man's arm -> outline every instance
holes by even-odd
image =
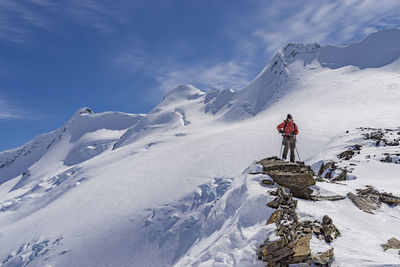
[[[283,122],[277,126],[278,133],[279,131],[281,134],[281,129],[282,129],[285,123],[286,122]]]

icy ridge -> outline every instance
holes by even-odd
[[[279,50],[259,75],[248,85],[238,91],[233,101],[234,103],[224,116],[225,119],[230,120],[239,120],[250,116],[254,116],[267,108],[272,103],[289,92],[284,86],[287,83],[290,72],[288,68],[289,65],[299,60],[305,65],[309,64],[319,56],[320,45],[316,43],[305,44],[297,43],[290,43]]]
[[[87,107],[78,110],[64,126],[52,132],[38,136],[17,149],[6,151],[0,153],[0,184],[8,181],[23,173],[50,151],[67,135],[69,139],[68,142],[75,143],[86,133],[94,132],[101,129],[118,130],[123,130],[135,124],[144,117],[140,114],[136,115],[118,112],[107,112],[95,114]],[[68,163],[73,161],[67,159]]]

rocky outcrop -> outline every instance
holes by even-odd
[[[263,166],[263,173],[268,174],[273,180],[277,184],[285,187],[289,189],[293,196],[304,199],[312,199],[312,191],[309,186],[315,185],[314,173],[310,166],[305,165],[303,162],[299,162],[295,163],[283,161],[275,157],[271,157],[262,160],[257,163]],[[269,184],[268,180],[262,183]]]
[[[400,144],[400,132],[396,132],[396,130],[392,129],[369,128],[368,128],[357,128],[363,131],[367,131],[368,132],[361,135],[364,137],[364,140],[370,140],[375,141],[375,145],[378,147],[379,146],[399,146]],[[390,138],[389,139],[388,134],[392,136],[399,136],[396,138]]]
[[[318,172],[318,176],[321,177],[325,178],[331,181],[343,181],[347,180],[347,175],[349,171],[347,168],[338,167],[337,163],[331,160],[324,163],[322,164]]]
[[[348,198],[361,210],[365,212],[373,214],[373,211],[380,207],[380,203],[377,201],[375,199],[364,196],[357,195],[350,192],[347,195]]]
[[[334,255],[334,250],[335,249],[331,248],[326,251],[322,253],[316,253],[318,254],[311,253],[311,258],[314,262],[314,263],[323,265],[327,265],[333,257]]]
[[[393,237],[394,238],[389,239],[387,243],[381,245],[384,250],[385,251],[389,249],[400,249],[400,240],[397,239]],[[399,252],[400,254],[400,251]]]
[[[275,233],[280,238],[271,242],[268,238],[259,248],[259,259],[267,262],[267,266],[276,266],[277,263],[283,266],[290,264],[301,263],[314,263],[327,264],[333,257],[333,249],[321,254],[313,254],[310,248],[310,241],[313,235],[327,243],[329,243],[341,234],[333,224],[332,219],[325,215],[320,223],[318,220],[312,221],[300,221],[295,210],[297,206],[297,201],[292,198],[291,194],[285,192],[284,188],[280,187],[274,191],[269,193],[277,197],[267,204],[269,207],[277,209],[268,219],[267,224],[275,224],[277,228]]]
[[[357,194],[349,192],[347,195],[348,197],[357,207],[365,212],[373,214],[373,211],[377,209],[381,206],[381,202],[390,205],[396,205],[400,204],[400,197],[390,194],[392,193],[380,192],[371,186],[368,186],[364,189],[356,189]]]
[[[354,155],[355,153],[360,154],[360,151],[362,147],[362,146],[357,144],[347,150],[337,155],[337,156],[339,159],[350,160]]]

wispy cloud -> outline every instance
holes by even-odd
[[[107,3],[90,0],[68,1],[26,0],[19,1],[9,0],[2,0],[0,3],[0,40],[15,43],[28,43],[30,37],[35,30],[42,30],[54,33],[60,32],[61,25],[59,23],[59,17],[86,27],[91,28],[103,33],[112,33],[117,25],[124,22],[124,5],[133,6],[127,1],[121,1],[116,4],[111,2]]]
[[[314,42],[340,44],[356,37],[361,38],[366,34],[382,27],[394,27],[400,23],[400,17],[398,16],[400,9],[400,2],[389,0],[378,1],[368,0],[342,0],[338,1],[301,1],[291,2],[293,6],[281,5],[277,2],[275,7],[274,12],[268,11],[270,15],[260,19],[259,23],[260,27],[253,32],[253,36],[257,37],[261,39],[269,52],[275,51],[280,47],[289,42]],[[260,9],[265,11],[268,7],[265,7]],[[263,27],[263,25],[268,25],[268,27]]]
[[[183,69],[179,69],[170,71],[166,71],[162,69],[158,71],[156,78],[160,85],[160,89],[165,92],[171,90],[179,84],[193,84],[206,90],[209,89],[232,88],[238,89],[244,86],[248,83],[248,75],[246,69],[246,64],[239,64],[233,61],[221,62],[210,65],[194,66]]]
[[[12,104],[11,104],[9,100],[3,96],[0,96],[0,120],[5,119],[20,119],[25,118],[24,113],[26,113],[22,111]]]

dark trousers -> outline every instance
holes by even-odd
[[[295,152],[296,140],[295,138],[285,137],[283,139],[284,146],[283,155],[282,154],[283,159],[285,159],[287,158],[287,154],[290,147],[290,160],[291,162],[295,162]]]

